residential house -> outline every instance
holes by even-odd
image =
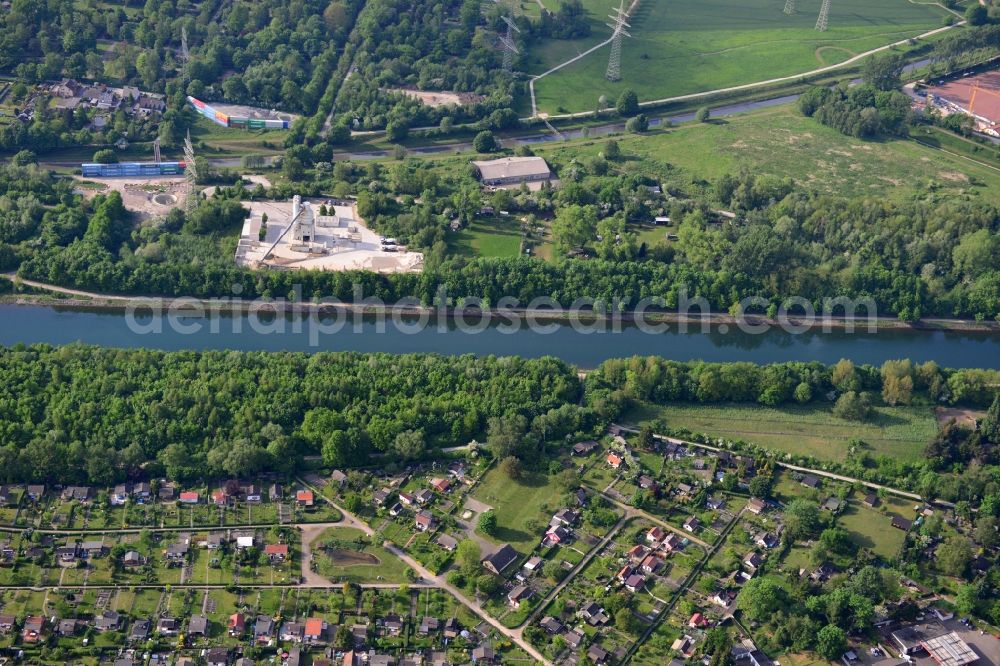
[[[0,633],[7,634],[12,630],[16,620],[16,616],[12,614],[0,614]]]
[[[625,579],[625,588],[629,590],[630,592],[635,593],[644,588],[646,581],[645,577],[639,574],[634,574]]]
[[[836,513],[840,511],[842,504],[841,500],[839,498],[830,496],[826,499],[822,505],[821,509],[828,511],[832,513]]]
[[[402,491],[398,493],[398,498],[399,502],[406,506],[413,506],[416,502],[416,496],[408,492],[402,492]]]
[[[588,497],[586,491],[582,488],[578,488],[574,493],[574,498],[578,506],[583,507],[587,505],[588,501]]]
[[[184,561],[187,557],[189,550],[189,546],[187,542],[183,541],[179,541],[168,545],[165,552],[165,556],[168,562],[178,563]]]
[[[215,489],[211,494],[211,499],[213,504],[217,506],[223,506],[227,505],[229,501],[229,497],[226,492],[222,489]]]
[[[57,623],[55,631],[56,634],[62,637],[71,637],[75,635],[80,628],[81,624],[79,620],[75,619],[62,619]]]
[[[555,618],[551,616],[544,616],[539,625],[551,635],[557,634],[563,629],[563,624]]]
[[[620,469],[623,463],[622,458],[617,455],[613,453],[609,453],[606,458],[607,463],[611,466],[611,468],[616,470]]]
[[[420,489],[415,493],[415,497],[416,501],[420,504],[427,504],[434,500],[434,493],[427,489]]]
[[[756,515],[760,515],[765,511],[767,504],[764,500],[757,498],[751,498],[748,502],[747,506],[747,510]]]
[[[12,503],[12,492],[10,486],[4,485],[0,485],[0,505],[7,506]]]
[[[303,640],[310,643],[323,642],[327,640],[327,634],[329,626],[325,619],[315,617],[306,619],[303,632]]]
[[[482,644],[473,649],[472,654],[472,660],[474,664],[492,663],[495,658],[495,653],[493,649],[490,645]]]
[[[141,554],[136,551],[127,551],[124,555],[122,561],[124,567],[129,568],[143,566],[145,563],[145,559]]]
[[[230,657],[230,652],[229,648],[223,647],[216,647],[209,649],[206,655],[206,661],[209,666],[228,666]]]
[[[281,641],[288,642],[301,642],[303,638],[303,634],[304,628],[302,623],[294,622],[286,622],[283,623],[279,632],[279,637]]]
[[[386,489],[381,489],[373,492],[373,499],[374,503],[378,506],[383,506],[386,502],[390,495],[390,491]]]
[[[177,497],[177,488],[172,484],[161,481],[157,493],[159,500],[163,502],[167,502],[174,501]]]
[[[515,609],[519,609],[522,602],[530,598],[533,592],[531,588],[523,585],[520,585],[513,588],[507,595],[509,606]]]
[[[747,554],[743,560],[743,564],[749,571],[754,572],[761,566],[764,560],[763,556],[758,551],[752,551]]]
[[[314,496],[312,490],[297,490],[295,501],[298,506],[307,508],[314,506]]]
[[[279,484],[275,483],[270,486],[268,492],[269,500],[273,502],[280,501],[283,497],[283,487]]]
[[[93,559],[94,558],[98,558],[104,555],[106,551],[106,548],[102,540],[98,541],[94,540],[95,541],[84,541],[80,546],[80,551],[82,556]]]
[[[450,552],[454,552],[457,548],[457,540],[452,536],[445,534],[441,534],[436,538],[436,543],[447,551]]]
[[[706,507],[711,510],[722,510],[726,505],[725,499],[722,497],[717,497],[711,496],[706,501]]]
[[[685,544],[685,540],[680,538],[678,535],[672,533],[666,537],[661,544],[661,549],[668,553],[670,553],[676,550],[681,550]]]
[[[588,440],[574,444],[571,451],[571,455],[577,455],[581,456],[589,454],[599,447],[598,441]]]
[[[95,616],[93,624],[96,631],[101,632],[116,631],[120,629],[122,625],[122,618],[118,612],[110,610],[106,610]]]
[[[403,623],[401,617],[395,613],[389,613],[383,618],[376,621],[377,626],[380,626],[380,633],[385,636],[399,636],[403,630]]]
[[[763,532],[758,535],[755,542],[759,546],[768,549],[772,549],[778,546],[781,541],[777,535],[767,532]]]
[[[574,650],[580,647],[584,639],[584,634],[579,631],[574,629],[563,634],[563,638],[568,646]]]
[[[347,481],[348,477],[345,473],[338,469],[332,472],[330,478],[331,483],[338,488],[342,488]]]
[[[581,515],[577,512],[567,508],[563,508],[554,514],[550,525],[561,524],[567,526],[571,526],[575,524]]]
[[[516,156],[483,161],[471,161],[484,185],[498,187],[509,186],[533,183],[536,190],[542,183],[549,182],[552,177],[552,172],[544,159],[540,157],[520,157]]]
[[[207,636],[209,628],[209,619],[203,615],[195,615],[190,618],[187,633],[190,636]]]
[[[880,502],[878,495],[874,492],[868,492],[865,496],[863,500],[864,505],[869,508],[874,508],[878,506]]]
[[[640,488],[645,489],[655,489],[658,485],[655,479],[648,475],[644,474],[639,476],[638,480],[638,484]]]
[[[544,563],[544,561],[541,557],[537,556],[532,556],[526,561],[522,567],[523,570],[529,573],[533,573],[541,569]]]
[[[151,630],[151,624],[150,620],[144,619],[139,619],[134,622],[131,627],[129,632],[128,641],[133,642],[143,641],[148,638]]]
[[[700,612],[695,612],[689,620],[688,625],[691,628],[704,628],[710,625],[710,621]]]
[[[435,520],[434,516],[430,511],[422,510],[415,516],[415,523],[416,529],[423,531],[432,530],[435,525]]]
[[[61,563],[65,564],[73,562],[80,556],[80,543],[77,541],[72,539],[68,539],[65,544],[56,548],[55,553]]]
[[[653,526],[646,534],[646,539],[649,543],[656,544],[661,543],[666,535],[666,532],[658,526]]]
[[[149,501],[152,496],[151,485],[147,482],[140,482],[133,487],[133,495],[139,503],[144,503]]]
[[[801,485],[811,488],[817,488],[819,484],[819,480],[817,476],[813,474],[805,474],[800,480]]]
[[[573,532],[560,525],[550,529],[545,535],[542,541],[542,545],[549,547],[570,541],[573,537]]]
[[[287,559],[289,552],[288,544],[269,544],[264,547],[264,553],[272,564],[282,563]]]
[[[518,552],[509,544],[503,544],[497,551],[482,560],[483,566],[488,570],[498,575],[502,572],[519,557]]]
[[[249,504],[260,504],[262,501],[262,490],[260,486],[254,483],[250,483],[243,487],[242,490],[245,501]]]
[[[648,555],[642,562],[641,567],[644,572],[648,574],[655,573],[662,565],[662,561],[657,557],[653,555]]]
[[[179,494],[179,502],[183,504],[197,504],[199,501],[199,493],[194,491],[184,491]]]
[[[226,541],[226,537],[224,533],[218,532],[214,532],[207,535],[205,543],[205,547],[209,550],[218,550]]]
[[[726,588],[718,591],[712,598],[713,602],[724,608],[728,608],[735,600],[738,594],[736,590]]]
[[[77,501],[83,503],[88,503],[92,498],[92,488],[85,486],[67,486],[62,493],[62,499],[69,501]]]
[[[260,615],[256,619],[254,627],[254,640],[258,643],[269,643],[274,632],[275,623],[272,617],[264,615]]]
[[[398,503],[393,504],[389,510],[389,514],[394,517],[400,515],[403,510],[402,504]]]
[[[45,618],[41,616],[28,616],[25,620],[22,632],[22,641],[26,643],[37,643],[42,639],[45,626]]]
[[[450,481],[446,478],[433,478],[430,482],[430,486],[436,491],[443,494],[448,492],[450,487]]]
[[[698,527],[700,527],[701,523],[700,519],[695,516],[691,516],[684,522],[683,526],[685,530],[692,533],[696,531]]]
[[[423,616],[418,629],[418,634],[425,636],[438,631],[441,623],[438,618],[431,616]]]
[[[671,650],[685,655],[689,653],[690,649],[693,645],[693,640],[691,636],[683,635],[672,641]]]
[[[26,495],[30,500],[38,502],[44,496],[45,492],[45,485],[28,485],[26,488]]]
[[[250,531],[242,531],[234,533],[234,537],[237,549],[244,550],[255,547],[256,543],[256,537],[254,532]]]
[[[157,623],[156,632],[165,636],[173,636],[178,633],[180,626],[178,620],[175,618],[160,618]]]
[[[461,631],[461,626],[455,617],[450,617],[445,623],[443,633],[444,637],[449,639],[457,637]]]
[[[227,629],[230,636],[235,637],[242,636],[246,630],[246,619],[243,613],[238,612],[231,615],[228,620]]]
[[[587,653],[587,658],[597,666],[602,666],[607,663],[610,653],[602,647],[596,643],[593,643],[588,649]]]

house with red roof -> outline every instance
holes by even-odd
[[[271,563],[277,563],[284,562],[287,558],[289,553],[288,544],[267,544],[264,548],[264,553],[268,558]]]
[[[623,462],[622,458],[617,455],[613,453],[609,453],[606,459],[607,463],[614,469],[616,470],[620,468]]]
[[[299,506],[306,507],[312,507],[314,503],[314,493],[310,490],[298,490],[296,493],[296,502]]]
[[[197,504],[200,500],[198,492],[192,491],[184,491],[179,494],[179,499],[180,503],[187,504]]]
[[[235,637],[241,636],[245,633],[246,627],[246,617],[241,613],[234,613],[229,617],[228,624],[228,631],[230,636]]]
[[[329,627],[328,623],[323,618],[308,618],[305,623],[303,636],[305,641],[310,642],[318,642],[326,640]]]

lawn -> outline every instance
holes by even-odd
[[[448,232],[448,248],[450,253],[470,257],[514,257],[520,253],[521,235],[519,222],[515,218],[503,216],[484,219],[477,218],[472,224],[457,232]]]
[[[889,496],[881,501],[881,505],[873,509],[861,504],[862,497],[855,493],[851,498],[847,508],[838,517],[838,525],[851,533],[854,542],[889,561],[898,555],[903,544],[905,533],[901,530],[891,526],[892,515],[897,515],[910,520],[914,519],[913,502]]]
[[[526,520],[533,519],[546,526],[552,514],[560,508],[560,492],[550,482],[550,478],[538,472],[526,472],[523,478],[517,481],[510,480],[499,468],[493,468],[486,475],[473,494],[476,499],[493,507],[497,517],[498,530],[491,540],[496,543],[507,542],[523,553],[531,551],[540,539],[541,534],[528,531],[525,527]]]
[[[841,62],[873,48],[901,41],[942,26],[946,11],[936,5],[911,3],[904,0],[840,0],[831,7],[828,32],[814,30],[821,0],[799,0],[794,16],[783,14],[784,0],[642,0],[630,20],[632,38],[624,41],[622,51],[622,80],[614,84],[604,79],[610,48],[604,47],[535,83],[540,112],[593,111],[600,94],[614,101],[625,88],[633,88],[642,100],[652,100],[793,75]],[[546,42],[529,54],[529,72],[536,75],[606,39],[610,33],[603,20],[613,2],[587,2],[590,17],[599,18],[589,39],[566,42]]]
[[[914,195],[972,194],[994,203],[1000,203],[999,173],[996,169],[907,140],[865,141],[849,137],[800,114],[793,106],[779,106],[702,124],[688,124],[672,130],[617,137],[624,157],[619,167],[626,172],[654,176],[668,174],[691,181],[712,180],[747,169],[755,173],[794,178],[799,186],[826,194],[846,197],[879,196],[901,201]],[[583,145],[536,146],[535,153],[557,164],[568,164],[574,158],[593,157],[604,148],[604,141],[595,140]]]
[[[908,461],[920,459],[925,445],[936,435],[937,427],[932,410],[928,407],[877,407],[875,417],[864,423],[851,422],[833,416],[828,405],[790,405],[774,408],[751,405],[710,405],[682,404],[666,406],[646,405],[629,412],[625,420],[630,423],[641,423],[656,419],[663,419],[670,427],[752,442],[767,448],[795,455],[808,455],[822,460],[845,461],[849,451],[848,442],[855,437],[864,441],[873,455],[885,455]]]
[[[405,574],[407,567],[403,562],[379,545],[373,545],[359,529],[335,527],[324,530],[312,544],[313,553],[318,573],[334,582],[376,582],[403,583],[407,581]],[[323,544],[332,544],[330,549],[323,548]],[[355,542],[360,538],[362,542]]]

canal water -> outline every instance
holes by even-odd
[[[956,333],[898,330],[869,333],[836,331],[793,334],[777,329],[753,335],[733,327],[719,326],[705,333],[693,325],[686,333],[672,323],[666,331],[652,334],[624,324],[616,330],[607,322],[580,330],[564,323],[545,322],[541,329],[504,323],[459,328],[454,321],[432,319],[423,325],[415,317],[380,322],[372,318],[349,315],[297,320],[290,316],[250,319],[246,314],[180,318],[176,320],[148,315],[131,318],[120,312],[41,306],[0,305],[0,345],[43,343],[57,345],[79,342],[104,346],[172,350],[348,351],[369,352],[540,356],[552,355],[584,368],[594,368],[604,359],[641,355],[656,355],[676,360],[775,362],[793,360],[833,363],[844,357],[859,363],[879,364],[888,359],[909,358],[919,362],[933,360],[945,367],[979,367],[1000,369],[1000,336],[981,333]]]

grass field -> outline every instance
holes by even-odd
[[[541,536],[525,529],[524,524],[526,520],[533,518],[545,525],[554,511],[558,510],[558,491],[549,483],[550,479],[541,473],[527,472],[520,481],[513,481],[497,468],[493,468],[486,475],[473,494],[476,499],[493,507],[497,517],[498,529],[492,540],[497,543],[508,542],[517,549],[525,553],[530,552]]]
[[[752,112],[706,124],[692,124],[644,135],[621,135],[618,139],[624,157],[622,169],[652,175],[678,170],[694,182],[702,179],[712,181],[727,173],[737,173],[742,167],[756,173],[791,177],[802,186],[827,194],[852,197],[868,195],[900,200],[916,195],[936,197],[945,194],[973,194],[994,203],[1000,203],[1000,170],[908,140],[863,141],[849,137],[800,114],[791,105]],[[604,141],[594,140],[587,146],[554,145],[535,148],[535,153],[559,164],[567,164],[574,158],[597,155],[604,147]]]
[[[510,216],[485,219],[477,219],[470,225],[457,232],[448,232],[448,249],[450,254],[471,257],[513,257],[518,255],[520,251],[521,233],[518,221]]]
[[[850,499],[848,506],[838,518],[838,525],[851,533],[854,542],[888,560],[898,555],[903,544],[906,533],[891,526],[892,515],[897,515],[910,520],[914,519],[913,503],[899,498],[887,497],[882,501],[881,506],[874,509],[868,508],[861,503],[862,497],[855,493]]]
[[[644,101],[793,75],[844,61],[859,53],[939,28],[947,11],[938,6],[898,0],[840,0],[831,7],[828,32],[814,30],[821,0],[798,0],[796,15],[783,15],[784,0],[641,0],[630,21],[632,38],[624,41],[622,53],[622,81],[613,84],[604,79],[610,47],[603,48],[535,83],[540,112],[591,111],[602,93],[615,100],[624,88],[633,88]],[[537,75],[610,37],[611,30],[603,25],[612,2],[588,0],[584,3],[593,19],[593,34],[585,40],[545,42],[529,54],[529,73]]]
[[[873,455],[885,455],[904,460],[918,460],[925,445],[938,432],[932,409],[924,407],[877,407],[875,418],[860,424],[833,417],[828,405],[789,406],[770,408],[753,405],[686,405],[644,406],[632,411],[625,419],[631,423],[639,423],[658,418],[665,420],[670,427],[752,442],[773,450],[838,462],[847,459],[849,439],[858,438],[867,443]]]
[[[334,527],[324,530],[313,543],[313,554],[320,574],[334,582],[374,582],[403,583],[407,580],[405,574],[407,567],[403,562],[379,545],[373,545],[359,529]],[[326,542],[335,541],[340,543],[337,549],[330,553],[322,547]],[[358,537],[363,537],[363,543],[359,545],[352,543]]]

